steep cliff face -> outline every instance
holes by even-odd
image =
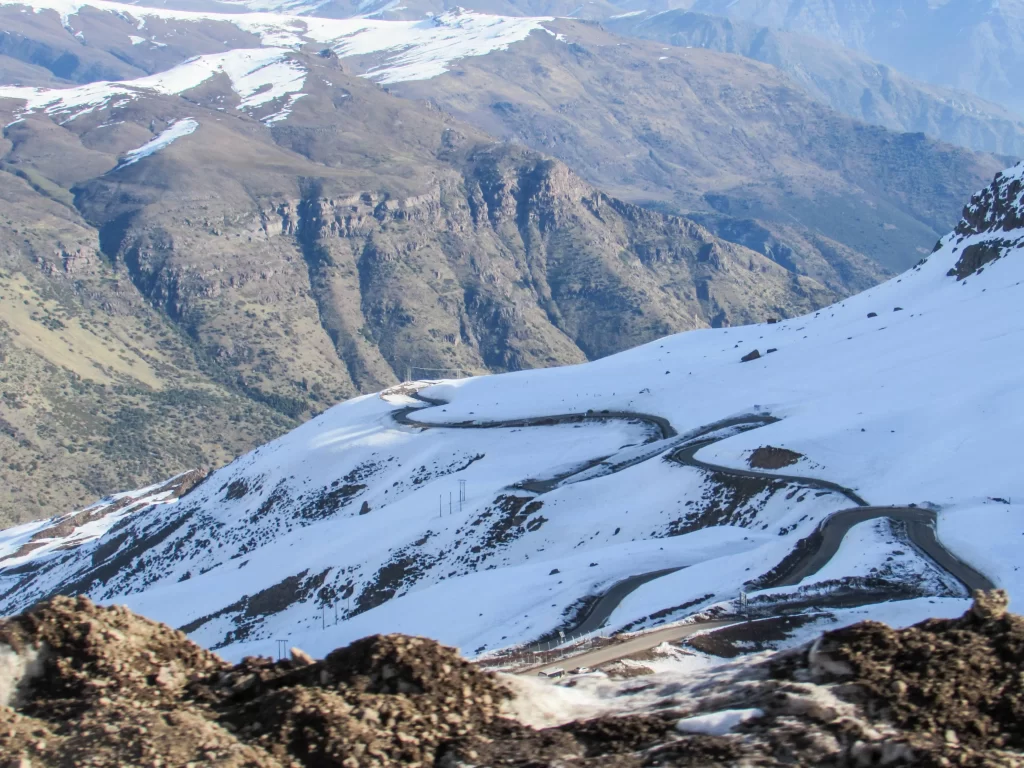
[[[699,219],[726,239],[739,223],[750,222],[799,255],[791,265],[843,292],[863,290],[891,274],[912,266],[955,221],[965,198],[1007,164],[1002,159],[976,154],[914,134],[895,133],[843,117],[809,96],[779,70],[744,57],[615,36],[597,25],[562,19],[551,26],[563,39],[536,35],[519,44],[516,50],[462,61],[449,73],[433,79],[393,84],[390,92],[410,98],[426,99],[488,133],[559,158],[586,180],[620,199]]]
[[[523,150],[484,145],[468,149],[439,172],[437,182],[421,193],[402,197],[372,191],[331,195],[323,183],[303,184],[298,197],[264,199],[248,211],[224,211],[217,222],[169,221],[163,214],[155,227],[148,212],[104,243],[110,258],[126,266],[137,286],[245,383],[271,397],[299,399],[310,389],[338,396],[377,389],[401,379],[414,369],[503,370],[582,362],[680,330],[734,324],[811,310],[836,295],[811,279],[799,278],[765,257],[719,239],[690,220],[650,211],[610,198],[579,179],[562,164]],[[278,308],[287,303],[293,311],[260,313],[261,325],[245,322],[256,306]],[[302,338],[303,355],[284,340]]]
[[[120,487],[145,484],[187,468],[222,461],[344,398],[404,379],[549,366],[597,358],[675,331],[736,324],[805,312],[880,279],[886,268],[843,243],[854,229],[896,262],[901,242],[935,242],[929,220],[944,220],[944,200],[968,179],[991,159],[938,149],[921,140],[906,165],[906,146],[883,131],[858,133],[815,110],[770,111],[779,89],[762,87],[764,68],[751,66],[739,80],[722,57],[671,63],[688,81],[661,67],[655,45],[630,53],[594,27],[570,27],[586,46],[532,29],[520,53],[493,51],[518,63],[487,76],[492,83],[551,81],[534,73],[512,76],[536,51],[539,69],[574,73],[579,91],[599,97],[587,107],[547,105],[582,131],[611,114],[624,127],[565,155],[566,166],[519,144],[506,145],[430,103],[403,98],[352,72],[376,62],[272,47],[285,28],[240,40],[209,20],[188,21],[189,45],[172,46],[174,21],[148,16],[137,62],[160,72],[143,80],[53,90],[4,87],[0,174],[14,198],[0,224],[11,257],[4,287],[21,301],[0,303],[6,360],[22,360],[8,371],[0,411],[10,443],[4,511],[19,518],[57,512]],[[138,28],[114,13],[84,10],[86,37],[102,42],[105,28],[127,47]],[[600,89],[594,76],[622,64],[657,76],[633,78],[640,101],[674,106],[659,117],[618,85]],[[476,35],[483,21],[455,14],[429,34]],[[664,211],[675,194],[702,210],[707,227]],[[52,295],[64,314],[91,318],[86,336],[69,335],[67,317],[41,311]],[[754,222],[742,240],[762,253],[718,237],[724,220]],[[516,124],[552,125],[501,98],[487,113],[519,112]],[[58,13],[25,14],[11,12],[66,38]],[[162,56],[185,55],[193,43],[210,52],[163,72]],[[891,171],[882,194],[860,182],[879,164]],[[652,189],[662,211],[621,202],[624,190],[649,203]],[[811,212],[819,238],[788,214]],[[776,140],[781,124],[800,126],[783,143]],[[573,134],[545,133],[563,150]],[[460,64],[465,84],[485,75]],[[612,179],[614,195],[590,185]],[[709,114],[707,103],[738,108]]]
[[[946,239],[955,242],[955,249],[961,249],[961,256],[948,274],[961,280],[983,271],[986,265],[1001,258],[1024,244],[1024,237],[1020,234],[1024,225],[1024,166],[1017,166],[997,175],[992,184],[975,195],[964,210],[963,218],[953,234]]]
[[[12,173],[0,173],[0,379],[0,526],[46,516],[117,488],[128,477],[144,484],[190,467],[216,465],[296,424],[292,419],[252,401],[226,383],[165,314],[155,309],[124,271],[113,268],[100,251],[98,233],[67,206],[49,198]]]

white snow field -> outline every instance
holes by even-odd
[[[640,586],[615,605],[605,624],[606,631],[678,620],[736,595],[777,565],[828,516],[853,505],[845,495],[789,482],[739,479],[667,460],[666,450],[718,421],[756,413],[779,421],[725,436],[695,453],[698,460],[744,469],[752,450],[764,446],[784,447],[805,457],[780,472],[839,483],[874,504],[935,509],[940,542],[1017,599],[1024,528],[1020,438],[1024,431],[1024,208],[1024,166],[1017,166],[975,197],[966,219],[924,263],[885,284],[809,316],[770,324],[684,333],[588,364],[422,385],[419,396],[446,402],[432,406],[410,396],[413,386],[350,400],[219,470],[181,499],[118,510],[89,528],[46,535],[62,518],[0,532],[0,612],[13,613],[54,592],[80,592],[186,629],[195,640],[232,660],[248,654],[273,655],[279,639],[318,655],[369,633],[398,631],[432,637],[476,655],[536,640],[573,618],[582,600],[640,573],[682,568]],[[967,605],[964,588],[882,522],[855,525],[831,561],[800,584],[770,593],[824,594],[823,583],[858,582],[885,569],[915,600],[856,607],[858,618],[957,613]],[[608,457],[639,458],[619,470],[542,484]],[[665,438],[651,421],[632,421],[601,412],[631,411],[663,417],[679,435]],[[537,418],[589,414],[583,421]],[[763,356],[748,363],[739,359],[756,348]],[[416,422],[452,426],[423,429]]]
[[[513,17],[479,13],[456,9],[420,20],[394,21],[362,17],[339,19],[274,12],[221,13],[171,10],[95,0],[0,0],[0,6],[21,6],[26,13],[56,13],[69,34],[75,34],[76,17],[84,8],[112,14],[133,24],[136,30],[145,30],[147,18],[178,22],[182,27],[177,33],[187,33],[189,23],[217,22],[230,24],[245,32],[258,36],[264,47],[297,49],[312,43],[328,46],[340,57],[379,55],[380,61],[363,75],[383,84],[432,78],[444,73],[452,63],[462,58],[485,55],[526,39],[533,31],[544,31],[544,23],[552,21],[554,17]],[[139,36],[127,35],[133,45]]]
[[[101,81],[68,88],[50,89],[15,86],[0,86],[0,98],[23,100],[25,105],[20,114],[41,111],[65,121],[74,119],[95,110],[152,94],[178,95],[197,87],[216,75],[229,77],[232,89],[239,97],[238,109],[243,110],[259,107],[276,100],[301,94],[307,70],[289,57],[290,50],[280,48],[234,49],[228,52],[195,57],[167,71],[128,81],[118,82]],[[181,121],[178,130],[183,131],[186,125]],[[198,124],[193,121],[191,133]]]
[[[168,146],[175,141],[194,132],[198,126],[198,122],[191,118],[185,118],[172,123],[156,137],[140,147],[130,151],[125,154],[119,167],[130,165]]]

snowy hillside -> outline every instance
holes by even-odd
[[[285,98],[291,100],[300,96],[306,73],[301,65],[287,58],[288,50],[279,48],[263,48],[248,50],[234,50],[226,53],[199,56],[165,72],[126,82],[99,82],[71,88],[47,89],[10,86],[0,86],[0,97],[22,100],[26,103],[21,114],[41,111],[62,120],[71,120],[100,108],[114,107],[149,94],[178,95],[197,87],[214,76],[223,74],[230,79],[232,88],[240,97],[239,109],[249,109]],[[189,131],[181,123],[172,137],[164,136],[165,143],[193,131],[197,124],[192,120]]]
[[[96,24],[95,14],[102,14],[108,26],[103,35],[122,35],[130,47],[180,45],[180,37],[229,25],[239,32],[256,37],[261,45],[274,49],[286,48],[299,49],[306,45],[325,46],[341,57],[372,57],[363,69],[365,76],[383,84],[436,77],[446,71],[454,60],[485,55],[526,39],[533,31],[546,31],[543,24],[553,20],[549,17],[510,17],[455,10],[417,20],[400,21],[363,18],[340,19],[293,15],[277,11],[226,13],[172,10],[96,0],[0,0],[0,7],[20,8],[21,12],[57,16],[64,29],[83,42],[87,42],[86,24]],[[227,53],[231,59],[250,52],[235,50]],[[149,77],[137,87],[150,87]],[[280,50],[267,54],[280,58]],[[163,82],[157,74],[155,84]]]
[[[892,599],[964,598],[967,586],[999,585],[1016,596],[1024,587],[1018,554],[1024,533],[1024,482],[1017,458],[1024,424],[1024,368],[1019,359],[1024,340],[1024,166],[1017,166],[975,197],[959,227],[921,264],[898,278],[813,315],[771,324],[683,333],[586,365],[400,387],[340,404],[307,424],[219,470],[177,501],[94,508],[81,527],[53,520],[0,534],[0,611],[10,614],[53,592],[82,592],[172,624],[230,658],[274,652],[278,638],[317,654],[372,632],[421,633],[479,654],[593,623],[636,629],[678,619],[746,592],[754,606],[875,604]],[[942,609],[954,614],[967,604],[949,599]]]

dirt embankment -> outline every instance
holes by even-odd
[[[119,608],[100,608],[84,599],[55,598],[25,614],[0,622],[0,766],[234,766],[311,768],[381,766],[481,766],[627,768],[650,766],[915,765],[1024,766],[1024,738],[1019,726],[1024,716],[1024,619],[1005,613],[1005,595],[993,592],[958,620],[933,620],[901,632],[870,622],[827,634],[810,647],[781,653],[702,683],[685,697],[678,693],[693,682],[637,679],[623,682],[622,699],[662,686],[666,694],[643,714],[608,716],[536,730],[504,716],[512,693],[500,677],[487,673],[431,640],[394,635],[365,638],[316,662],[298,650],[286,661],[252,658],[233,666],[191,643],[183,634]],[[726,735],[683,733],[676,727],[681,717],[753,706],[763,713]]]
[[[771,470],[781,469],[798,463],[804,456],[799,453],[783,448],[772,446],[763,446],[754,450],[748,458],[748,463],[751,468]]]

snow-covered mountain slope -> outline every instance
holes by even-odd
[[[403,387],[346,402],[215,473],[178,501],[132,509],[84,531],[60,519],[6,531],[0,538],[0,610],[10,614],[53,592],[83,592],[173,624],[230,657],[273,652],[279,638],[317,654],[371,632],[396,631],[428,635],[478,653],[533,640],[585,617],[584,602],[631,578],[637,587],[614,600],[598,600],[609,630],[674,620],[748,590],[751,604],[847,605],[926,596],[965,597],[963,582],[994,583],[1017,596],[1024,587],[1017,554],[1024,529],[1024,481],[1016,459],[1023,427],[1024,337],[1024,166],[1017,166],[975,197],[959,227],[921,264],[898,278],[810,316],[771,324],[684,333],[585,365]],[[811,568],[807,549],[839,528],[835,554]],[[939,545],[927,544],[935,523]]]
[[[41,111],[62,121],[71,120],[100,108],[114,107],[147,95],[179,95],[195,88],[217,75],[229,77],[232,89],[240,98],[239,109],[250,109],[283,99],[291,100],[300,96],[307,72],[301,64],[288,58],[289,50],[281,48],[235,49],[225,53],[199,56],[165,72],[126,82],[100,82],[69,88],[48,89],[0,85],[0,97],[24,101],[21,114]],[[180,126],[175,137],[193,132],[197,124],[193,120],[187,133]]]
[[[362,59],[364,75],[383,84],[435,77],[445,72],[453,61],[502,50],[528,37],[533,31],[545,31],[543,24],[554,20],[550,17],[512,17],[469,12],[459,9],[415,20],[384,20],[361,17],[340,19],[297,15],[272,11],[231,13],[190,11],[148,7],[96,0],[0,0],[0,7],[17,8],[23,13],[56,15],[64,29],[86,42],[93,28],[101,28],[104,38],[123,36],[124,48],[182,46],[181,37],[231,27],[270,48],[300,48],[307,45],[323,46],[342,57],[370,57]],[[205,45],[219,45],[214,32]]]

